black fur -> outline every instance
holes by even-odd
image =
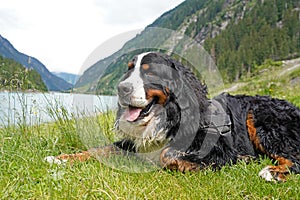
[[[207,87],[198,80],[191,71],[186,68],[180,63],[163,54],[153,53],[148,55],[142,60],[142,64],[162,65],[170,67],[170,71],[175,70],[179,74],[171,74],[162,69],[165,82],[162,82],[170,88],[168,99],[164,106],[167,114],[166,123],[168,131],[165,136],[171,139],[167,147],[173,150],[165,154],[176,159],[197,164],[200,169],[209,166],[218,168],[226,164],[235,164],[240,157],[248,156],[257,158],[260,155],[266,155],[276,159],[280,157],[291,161],[293,165],[289,166],[291,171],[296,173],[300,173],[300,110],[293,105],[286,101],[264,96],[248,96],[242,95],[234,96],[225,93],[218,96],[211,100],[207,99]],[[133,141],[126,139],[123,141],[115,143],[115,145],[128,151],[135,151]],[[255,141],[250,139],[247,123],[249,113],[253,118],[254,127],[256,131]],[[198,122],[191,122],[190,116],[196,113],[198,114]],[[195,98],[191,100],[191,95],[183,90],[190,88]],[[225,122],[218,122],[219,115],[224,115]],[[151,80],[149,82],[146,87],[151,87]],[[211,121],[212,115],[216,120]],[[210,139],[205,140],[209,135]]]

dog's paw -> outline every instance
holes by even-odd
[[[259,176],[269,182],[274,181],[275,181],[275,180],[269,168],[269,166],[268,166],[264,168],[259,172]]]
[[[287,175],[289,172],[286,167],[278,166],[268,166],[264,168],[259,172],[259,176],[269,182],[285,182],[286,180]]]
[[[63,159],[58,159],[57,157],[53,156],[48,156],[44,158],[45,161],[51,164],[55,164],[59,165],[63,164],[67,162],[67,160]]]

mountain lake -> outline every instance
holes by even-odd
[[[117,108],[117,96],[101,96],[84,94],[64,93],[48,92],[50,93],[33,93],[11,92],[0,92],[0,127],[20,124],[32,125],[44,123],[53,121],[57,119],[57,116],[67,118],[76,117],[89,116]]]

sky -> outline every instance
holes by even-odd
[[[109,55],[122,46],[124,40],[128,40],[164,13],[180,4],[183,0],[0,0],[0,34],[11,42],[16,49],[21,52],[38,59],[52,72],[64,72],[80,74],[96,60]],[[97,49],[101,51],[98,58],[91,59],[91,54]],[[119,45],[109,48],[102,48],[111,46],[112,42]]]

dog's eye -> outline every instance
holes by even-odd
[[[156,75],[152,72],[146,72],[145,75],[148,76],[154,76]]]

